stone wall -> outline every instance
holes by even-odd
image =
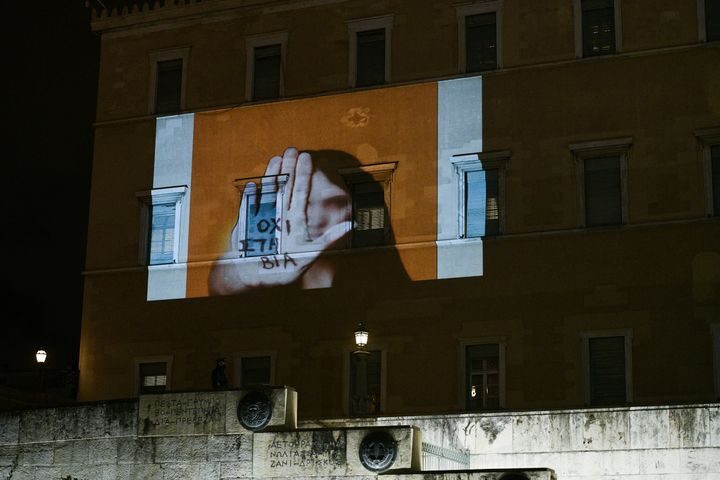
[[[424,444],[434,446],[433,452],[453,452],[460,456],[468,455],[471,469],[497,469],[547,467],[555,470],[558,478],[609,479],[613,478],[720,479],[720,404],[522,412],[466,415],[384,417],[377,419],[339,419],[299,422],[300,429],[412,425],[421,430]],[[138,401],[124,401],[81,406],[0,413],[0,478],[18,480],[48,480],[145,479],[154,480],[195,479],[224,480],[253,477],[253,433],[171,435],[147,436],[138,435]],[[356,478],[372,477],[368,475],[350,475]],[[433,469],[427,461],[424,470]],[[489,473],[484,478],[497,478]]]

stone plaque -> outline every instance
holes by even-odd
[[[262,432],[253,434],[253,478],[279,477],[300,477],[366,475],[395,470],[416,471],[421,469],[420,431],[407,425],[379,428],[356,428],[332,430],[323,429],[288,432]],[[363,441],[365,439],[367,466],[362,461]]]
[[[253,476],[258,477],[326,476],[336,476],[345,475],[347,468],[347,443],[346,432],[341,430],[316,430],[268,434],[260,433],[254,435],[253,454]]]
[[[225,429],[226,401],[226,392],[202,392],[198,393],[182,393],[147,395],[141,395],[139,403],[139,411],[138,434],[142,436],[222,433]]]

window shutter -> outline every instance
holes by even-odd
[[[385,29],[377,29],[357,33],[356,42],[356,86],[368,86],[381,84],[385,83]]]
[[[246,256],[250,257],[255,256],[261,256],[278,253],[278,246],[276,236],[276,228],[274,227],[277,215],[277,192],[261,193],[259,200],[257,194],[248,195],[247,201],[246,222],[246,232],[244,243],[240,248],[244,247]]]
[[[614,0],[582,0],[582,26],[583,48],[583,56],[594,56],[615,53],[615,35]]]
[[[254,48],[253,100],[259,100],[274,99],[280,97],[281,51],[281,44],[265,46]]]
[[[479,237],[485,235],[486,207],[486,171],[482,170],[466,171],[465,186],[465,223],[466,237]]]
[[[465,19],[466,63],[466,70],[469,72],[475,72],[497,68],[497,41],[496,12],[487,13],[467,16]]]
[[[589,339],[590,400],[592,405],[605,405],[622,404],[626,402],[625,361],[625,336],[601,337]]]
[[[716,41],[720,40],[720,1],[716,0],[705,0],[705,5],[706,39],[708,41]]]
[[[174,259],[174,244],[176,204],[160,204],[151,206],[151,221],[150,242],[149,265],[173,263]]]
[[[243,357],[241,360],[241,374],[242,386],[245,387],[251,385],[269,385],[271,382],[271,356],[258,356],[256,357]]]
[[[586,217],[586,225],[591,226],[614,224],[622,223],[622,207],[620,161],[620,156],[608,156],[610,157],[592,158],[584,160],[585,213]]]
[[[157,63],[156,80],[156,86],[155,113],[171,113],[180,111],[181,107],[182,75],[183,59],[175,59],[173,60],[161,61]]]
[[[382,184],[375,182],[368,183],[360,183],[353,185],[353,204],[355,227],[353,234],[353,246],[364,246],[381,245],[385,243],[387,227],[387,214],[385,202],[385,192]]]
[[[153,362],[149,363],[141,363],[139,366],[139,391],[142,393],[159,393],[165,391],[167,384],[167,363],[163,362]]]

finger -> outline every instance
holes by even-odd
[[[325,248],[338,240],[351,230],[353,225],[351,221],[344,221],[332,227],[325,232],[316,242],[320,245],[321,249]]]
[[[307,223],[306,216],[306,211],[310,189],[313,168],[311,156],[307,153],[303,153],[298,156],[292,193],[292,197],[289,209],[298,214],[302,215],[305,220],[305,224]]]
[[[293,147],[289,147],[284,153],[280,174],[282,175],[287,174],[287,184],[285,188],[285,194],[283,200],[283,211],[287,211],[289,209],[291,201],[296,167],[298,155],[298,150]]]
[[[267,177],[272,177],[263,180],[263,185],[268,190],[272,192],[277,192],[277,175],[279,175],[281,167],[283,161],[282,157],[278,156],[274,156],[269,160],[264,176]],[[259,198],[258,201],[259,204]]]

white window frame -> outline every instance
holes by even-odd
[[[349,86],[355,89],[357,82],[357,34],[365,31],[383,29],[385,30],[385,84],[391,83],[392,45],[392,29],[394,17],[393,15],[380,16],[346,21],[349,37]]]
[[[248,192],[247,185],[252,182],[256,184],[260,188],[262,194],[263,186],[270,185],[274,185],[276,181],[278,185],[276,195],[276,219],[283,221],[283,214],[282,209],[285,192],[285,186],[289,178],[289,174],[278,174],[280,175],[239,179],[234,181],[233,185],[238,191],[241,197],[239,204],[241,206],[238,217],[238,231],[241,239],[246,241],[247,223],[247,212],[243,205],[247,206],[248,201],[245,197],[255,192]],[[283,238],[280,229],[276,230],[277,252],[284,252],[283,245]],[[230,247],[238,252],[237,258],[249,258],[244,250],[237,250],[234,245]],[[268,256],[273,254],[268,252]]]
[[[699,142],[702,159],[704,175],[705,199],[705,211],[707,216],[710,217],[720,213],[714,211],[714,204],[712,178],[711,148],[715,146],[720,146],[720,127],[696,130],[694,133]]]
[[[581,0],[573,0],[574,24],[575,56],[577,59],[586,58],[597,58],[595,57],[583,57],[582,10]],[[621,53],[623,51],[622,42],[622,21],[621,8],[622,4],[621,0],[614,0],[614,16],[615,38],[615,54]]]
[[[233,377],[238,388],[242,388],[242,359],[256,357],[270,357],[270,381],[269,385],[275,385],[276,373],[276,365],[277,351],[258,350],[260,351],[242,351],[235,354],[233,358],[235,369]]]
[[[136,196],[141,203],[140,220],[139,256],[138,261],[140,265],[147,265],[152,266],[149,256],[150,250],[150,240],[152,216],[151,212],[154,205],[168,204],[175,203],[175,215],[173,257],[173,264],[184,263],[188,260],[180,257],[180,231],[182,223],[183,202],[187,192],[188,186],[179,186],[153,189],[146,191],[137,192]]]
[[[468,377],[466,351],[468,346],[498,344],[498,353],[499,401],[499,409],[506,409],[506,351],[507,339],[504,337],[481,337],[478,338],[461,339],[458,352],[458,360],[460,367],[458,370],[460,375],[458,383],[458,404],[461,411],[467,411],[466,398],[466,394],[465,390]]]
[[[281,31],[270,33],[247,36],[245,39],[246,49],[246,79],[245,98],[249,101],[254,101],[253,97],[255,56],[255,48],[280,44],[281,48],[279,91],[279,98],[285,96],[284,79],[288,35],[288,31]]]
[[[467,73],[467,62],[466,17],[474,15],[494,12],[496,16],[496,69],[501,69],[503,66],[503,0],[486,0],[456,7],[456,12],[458,24],[458,68],[460,73]]]
[[[141,394],[140,389],[140,365],[148,363],[166,363],[166,381],[165,390],[166,392],[171,390],[172,380],[172,375],[173,355],[163,355],[161,356],[154,356],[134,357],[134,376],[135,386],[134,388],[135,396],[139,396]]]
[[[582,359],[584,382],[584,398],[585,404],[589,406],[591,402],[590,367],[590,363],[589,340],[595,338],[618,337],[624,337],[625,369],[625,382],[626,404],[632,404],[634,396],[633,394],[632,359],[632,343],[633,333],[631,328],[625,329],[603,330],[595,331],[581,332],[580,336],[582,344]]]
[[[186,106],[185,100],[186,94],[188,60],[190,55],[190,47],[183,47],[179,48],[165,49],[150,52],[148,56],[150,65],[149,99],[148,114],[156,114],[155,108],[157,89],[157,80],[158,62],[181,59],[182,63],[181,94],[180,99],[180,112],[164,113],[159,115],[171,115],[179,113],[185,110]]]
[[[574,157],[576,165],[576,175],[579,211],[579,227],[586,227],[584,161],[588,159],[610,156],[619,156],[620,160],[621,190],[621,225],[628,224],[628,160],[632,144],[632,137],[623,137],[614,139],[602,140],[569,144],[569,148]]]
[[[351,355],[357,349],[345,348],[340,352],[343,356],[343,376],[344,380],[343,407],[344,414],[350,416],[351,414],[350,384],[351,372]],[[387,412],[387,346],[384,344],[375,344],[367,347],[368,351],[381,351],[381,370],[380,414]]]
[[[502,151],[494,151],[470,154],[463,154],[454,156],[452,163],[456,173],[457,181],[458,216],[457,231],[457,238],[474,240],[475,237],[467,237],[465,217],[466,213],[465,194],[465,177],[467,172],[482,170],[498,170],[498,207],[500,211],[499,220],[499,230],[497,235],[502,235],[505,231],[505,171],[511,155],[511,151],[506,150]]]

